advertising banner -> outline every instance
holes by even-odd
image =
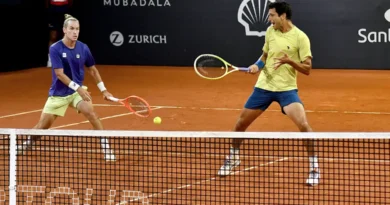
[[[90,46],[97,62],[101,64],[191,66],[198,55],[204,53],[211,53],[219,55],[233,64],[243,66],[253,64],[262,53],[265,31],[269,25],[268,18],[268,0],[235,0],[231,1],[215,0],[198,0],[194,1],[172,0],[84,0],[79,3],[79,18],[81,22],[81,34],[80,39]],[[313,56],[313,67],[318,68],[384,69],[390,68],[390,0],[345,0],[337,1],[315,0],[289,0],[293,10],[293,23],[307,34],[310,39]]]

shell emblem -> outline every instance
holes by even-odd
[[[238,22],[244,26],[245,28],[245,32],[247,36],[256,36],[261,37],[265,36],[266,31],[269,26],[268,17],[268,5],[270,2],[274,2],[276,0],[243,0],[239,8],[238,13]]]

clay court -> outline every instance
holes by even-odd
[[[261,155],[258,150],[253,150],[236,170],[237,174],[222,179],[215,174],[223,161],[228,145],[228,140],[218,148],[217,153],[211,153],[203,160],[196,159],[164,157],[162,161],[149,152],[162,153],[159,156],[176,151],[190,155],[190,145],[197,140],[182,139],[179,147],[175,139],[157,140],[128,139],[125,143],[133,144],[132,149],[119,144],[124,139],[114,139],[123,150],[120,160],[114,164],[108,164],[99,160],[91,167],[108,181],[132,182],[146,189],[142,191],[148,198],[149,204],[232,204],[237,203],[252,204],[313,204],[343,204],[349,200],[347,204],[390,203],[384,196],[390,188],[383,177],[390,174],[388,152],[382,160],[367,159],[342,165],[354,171],[354,175],[346,174],[364,184],[349,184],[336,177],[343,172],[337,163],[341,161],[323,162],[322,175],[323,183],[316,187],[305,187],[306,165],[300,168],[297,163],[306,163],[305,153],[301,152],[298,157],[280,157],[291,151],[304,151],[302,147],[291,149],[286,141],[278,142],[285,147],[285,153],[275,152],[274,158],[262,158],[250,157]],[[133,94],[145,98],[153,108],[153,115],[148,118],[142,118],[129,114],[126,109],[111,102],[104,101],[91,77],[86,75],[85,85],[89,87],[95,108],[106,130],[181,131],[231,131],[241,110],[257,79],[257,75],[235,73],[217,81],[209,81],[198,77],[190,67],[105,66],[97,66],[109,91],[119,99]],[[305,106],[309,123],[316,132],[389,132],[390,110],[390,83],[390,71],[368,70],[314,69],[310,76],[298,75],[299,94]],[[0,86],[3,87],[0,115],[0,128],[31,128],[37,123],[48,93],[51,81],[51,68],[37,68],[28,70],[0,74]],[[248,132],[282,132],[294,132],[298,131],[293,122],[280,112],[279,104],[273,103],[268,110],[249,127]],[[84,117],[70,107],[65,117],[57,120],[51,129],[68,130],[88,130],[93,129]],[[72,152],[68,150],[56,154],[49,151],[31,156],[34,160],[24,155],[20,164],[28,165],[36,172],[43,171],[34,169],[35,162],[54,156],[68,159]],[[97,159],[101,156],[97,153],[86,152],[75,154],[73,170],[83,170],[81,155],[91,159]],[[103,189],[102,200],[108,201],[107,187],[116,187],[137,186],[131,184],[93,184],[95,189]],[[377,144],[363,149],[358,147],[350,153],[366,152],[371,153],[370,149],[389,148],[388,142],[384,145]],[[64,186],[60,183],[50,181],[52,175],[48,175],[35,186]],[[85,198],[88,181],[79,182],[82,187],[73,187],[81,199]],[[98,150],[98,144],[90,145],[77,144],[76,148]],[[192,171],[190,176],[184,173],[193,164],[204,168]],[[136,160],[128,158],[135,155],[125,150],[136,150],[142,146]],[[65,175],[64,184],[76,183],[71,175]],[[162,124],[156,126],[152,121],[155,116],[162,117]],[[40,200],[44,200],[54,188],[48,188]],[[382,174],[374,179],[366,177],[376,174],[380,169]],[[43,148],[57,147],[56,142],[47,142],[49,146]],[[129,169],[145,175],[129,174]],[[108,202],[94,202],[92,197],[92,204],[111,204]],[[376,192],[368,192],[371,186],[375,186]],[[56,165],[47,165],[50,172]],[[158,172],[148,172],[151,168],[158,169]],[[131,166],[137,161],[137,169]],[[135,204],[141,204],[141,200],[135,200]],[[274,153],[268,147],[268,154]],[[166,177],[162,182],[160,174]],[[253,169],[243,170],[254,165]],[[105,175],[108,169],[111,176]],[[87,178],[78,176],[77,180]],[[25,180],[35,178],[21,177]],[[358,196],[361,201],[354,201]],[[219,145],[212,144],[211,148]],[[289,172],[294,174],[286,176]]]
[[[242,107],[252,91],[258,76],[236,73],[218,81],[210,81],[202,79],[194,73],[192,68],[174,67],[162,67],[98,66],[107,87],[112,94],[120,98],[130,95],[137,95],[143,97],[154,107],[153,116],[160,116],[164,122],[158,126],[153,124],[153,118],[144,119],[133,116],[114,116],[126,113],[125,109],[103,100],[96,86],[90,76],[86,76],[85,83],[89,88],[98,114],[102,118],[106,129],[115,130],[174,130],[197,131],[231,131]],[[390,117],[390,96],[389,90],[390,71],[360,70],[328,70],[314,69],[310,76],[299,75],[298,79],[299,93],[301,99],[305,105],[309,122],[315,131],[337,132],[350,131],[390,131],[388,124]],[[38,68],[18,72],[2,73],[0,82],[3,90],[0,114],[0,123],[2,128],[32,128],[39,118],[40,112],[46,100],[51,81],[51,72],[49,68]],[[294,124],[285,116],[281,114],[279,105],[274,103],[247,131],[297,131]],[[81,123],[86,119],[69,108],[66,117],[59,118],[53,126],[65,129],[92,129],[88,123]]]

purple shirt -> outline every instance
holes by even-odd
[[[55,74],[54,70],[63,68],[64,74],[68,76],[71,80],[77,83],[82,86],[84,79],[84,66],[89,67],[95,65],[95,61],[87,45],[77,40],[75,47],[72,49],[68,48],[61,40],[52,45],[49,50],[52,67],[52,83],[49,92],[49,96],[59,96],[64,97],[73,94],[75,91],[70,88],[59,80]]]

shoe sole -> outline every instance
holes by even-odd
[[[224,175],[225,174],[220,174],[220,172],[218,172],[218,176],[227,176],[231,174],[232,170],[236,167],[240,165],[241,161],[239,159],[237,164],[236,162],[233,167],[229,170],[229,173]]]
[[[106,160],[104,161],[111,162],[115,162],[116,160],[116,159],[115,155],[105,155],[104,159]]]

